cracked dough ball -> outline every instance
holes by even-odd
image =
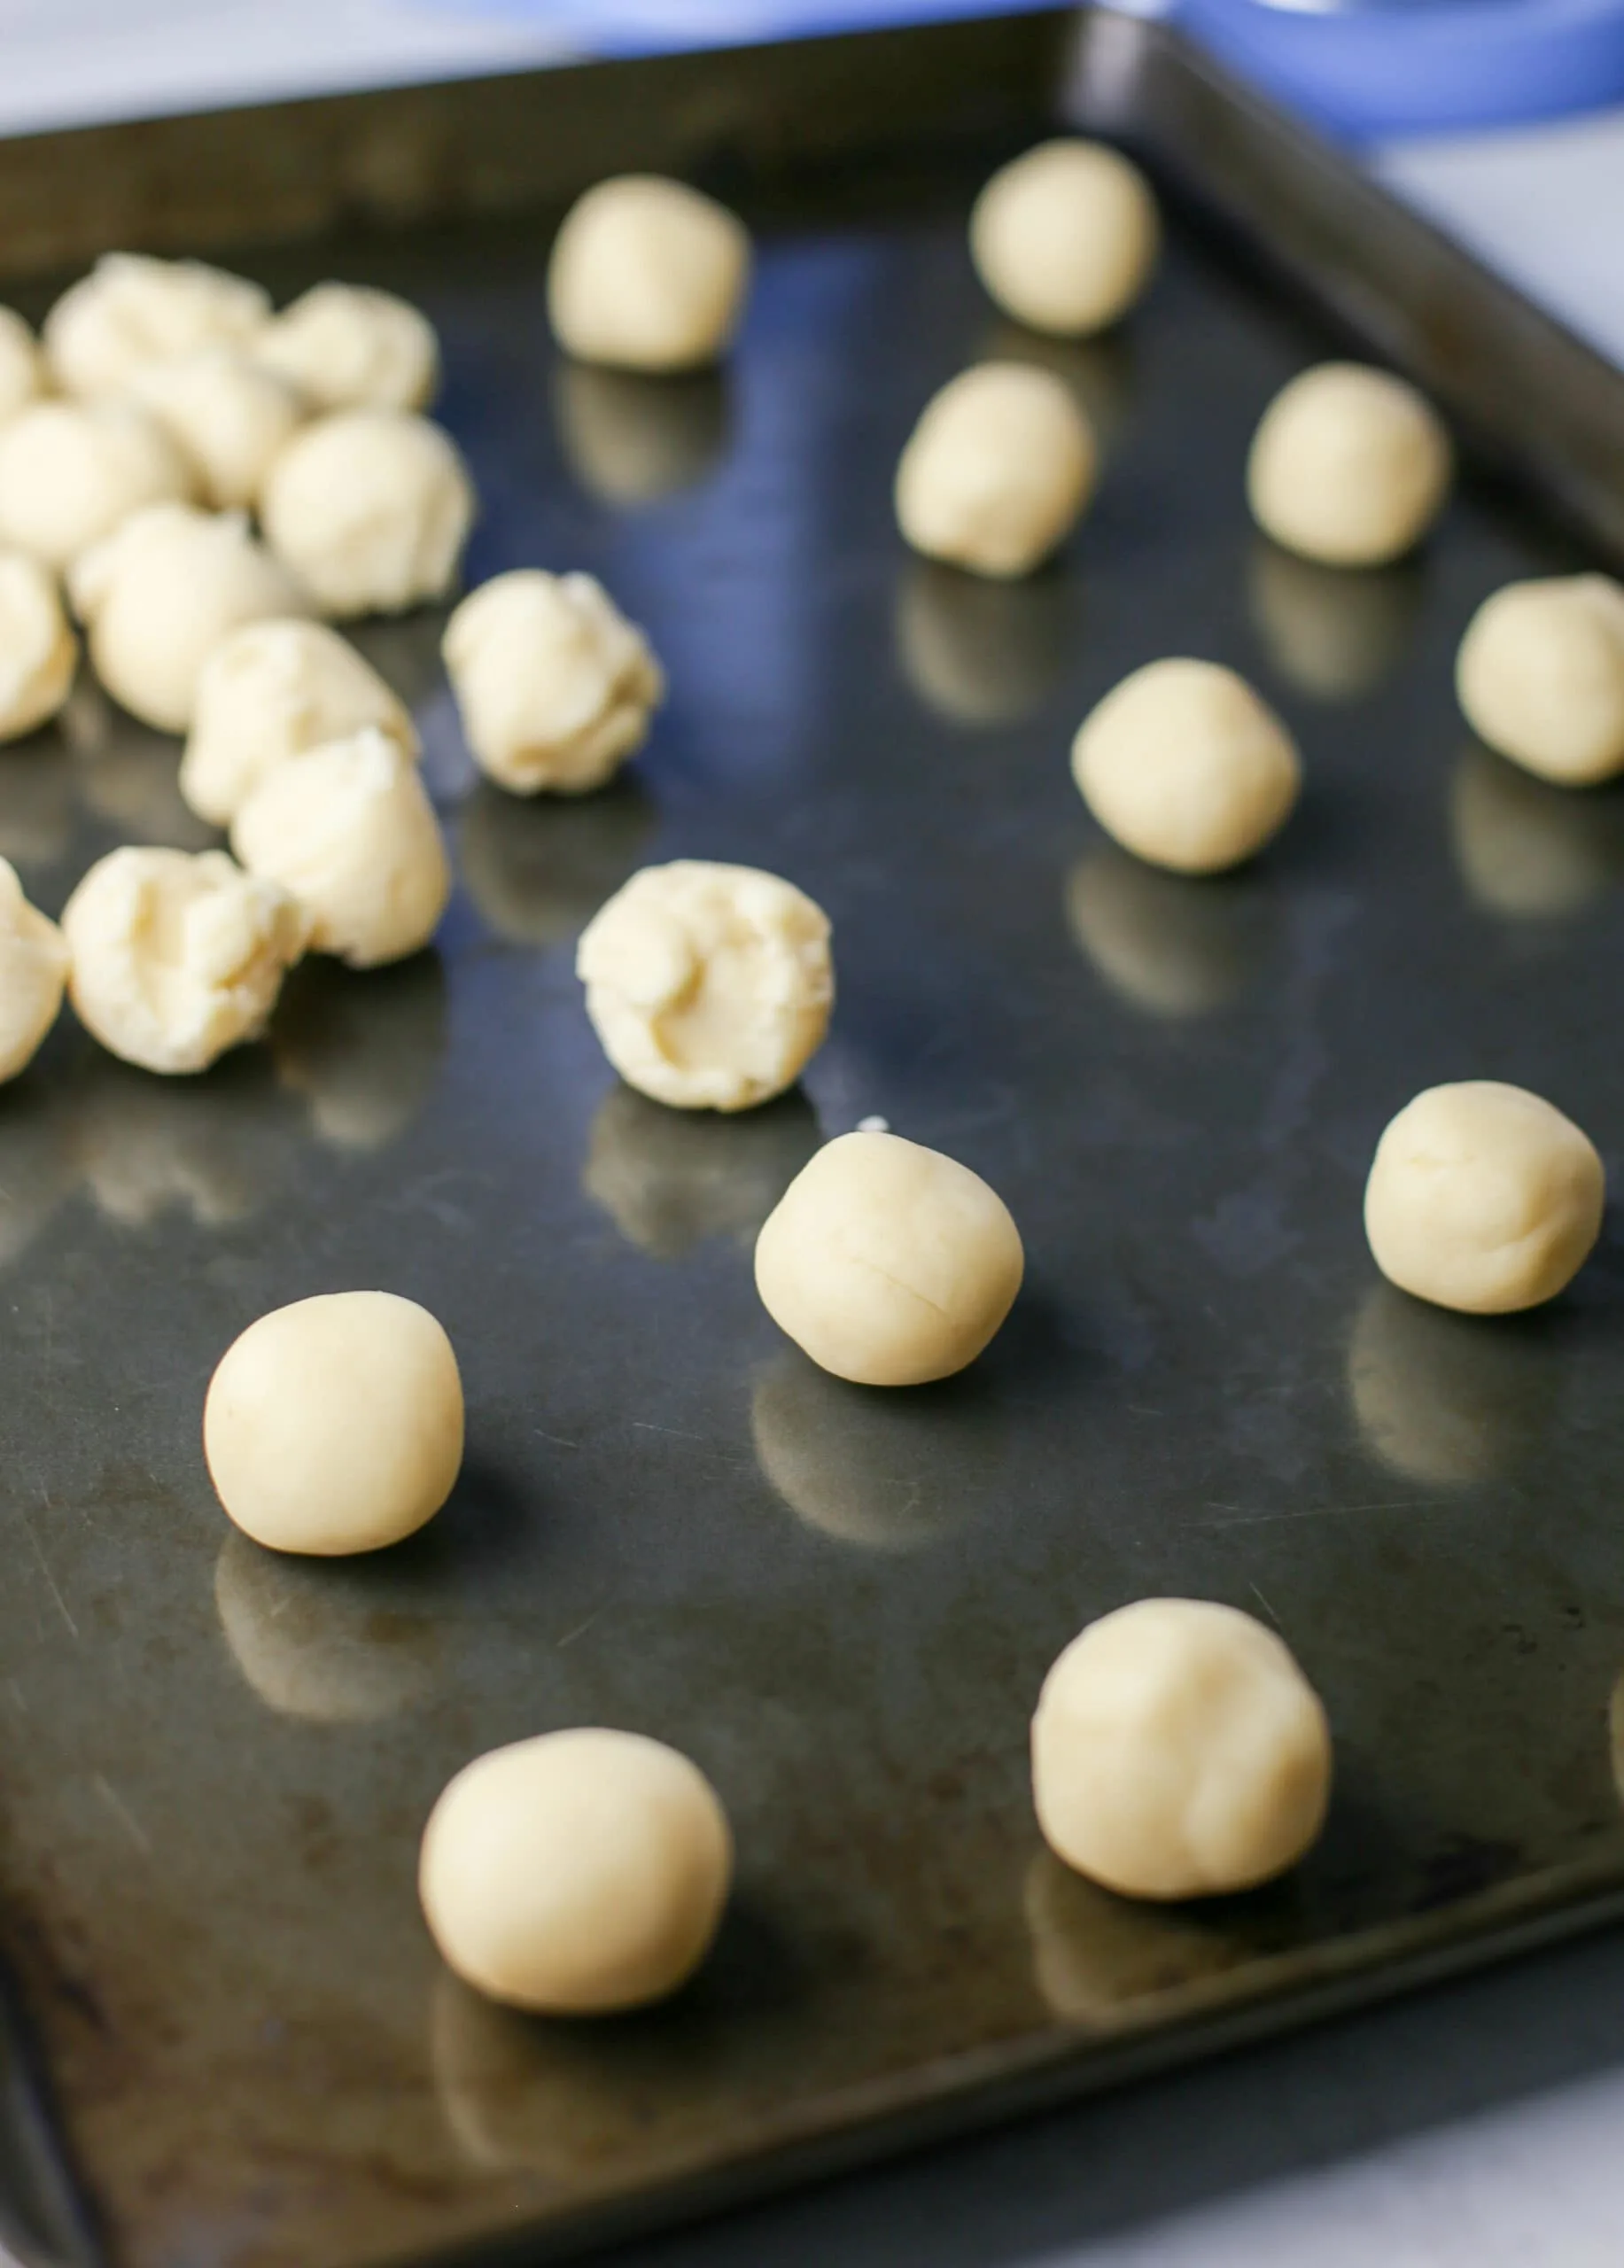
[[[1437,518],[1452,476],[1452,452],[1446,431],[1428,403],[1412,386],[1384,371],[1352,363],[1327,363],[1302,372],[1277,395],[1256,431],[1247,464],[1247,490],[1252,510],[1259,524],[1282,546],[1305,557],[1342,566],[1378,566],[1411,549]]]
[[[989,294],[1010,316],[1037,330],[1068,338],[1087,336],[1115,322],[1141,295],[1156,259],[1160,233],[1156,203],[1143,174],[1131,162],[1105,144],[1080,139],[1055,139],[1030,150],[993,175],[978,198],[970,223],[971,251],[977,271]]]
[[[1599,573],[1519,582],[1495,593],[1475,613],[1457,655],[1457,684],[1461,707],[1482,741],[1530,772],[1564,786],[1589,786],[1624,772],[1624,586]]]
[[[1302,769],[1294,742],[1281,722],[1238,674],[1216,664],[1178,658],[1158,661],[1131,673],[1087,717],[1074,742],[1071,762],[1075,782],[1094,818],[1116,842],[1153,865],[1187,874],[1219,873],[1255,855],[1280,829],[1297,802]]]
[[[1299,1860],[1319,1836],[1328,1802],[1333,1759],[1324,1707],[1283,1641],[1247,1614],[1215,1602],[1154,1597],[1128,1605],[1090,1624],[1059,1657],[1045,1679],[1031,1728],[1033,1790],[1039,1827],[1055,1855],[1079,1872],[1125,1896],[1166,1900],[1238,1892],[1275,1877]]]
[[[218,509],[253,507],[271,462],[307,416],[305,403],[288,384],[240,351],[215,346],[172,361],[145,365],[132,376],[131,393],[160,423],[195,472],[201,501]]]
[[[450,896],[451,876],[440,830],[414,758],[379,728],[369,726],[349,737],[292,757],[271,768],[240,810],[231,829],[232,848],[246,872],[283,887],[301,905],[309,919],[309,949],[337,956],[355,968],[373,967],[407,957],[430,942]]]
[[[0,858],[0,1084],[15,1078],[32,1060],[59,1014],[68,971],[68,947],[58,927],[27,902],[14,868]]]
[[[67,700],[77,666],[78,645],[62,607],[54,579],[38,561],[26,554],[0,551],[0,743],[23,737],[56,714]]]
[[[656,176],[629,175],[602,182],[579,198],[562,225],[552,252],[548,284],[549,315],[556,338],[567,353],[583,361],[649,372],[689,370],[716,361],[731,344],[742,315],[750,268],[750,243],[743,224],[723,206],[680,183]]]
[[[582,793],[602,785],[647,738],[651,712],[664,697],[664,678],[643,635],[621,615],[595,579],[580,572],[558,576],[531,569],[503,574],[484,584],[455,610],[445,632],[444,652],[470,747],[483,770],[501,785],[517,793]]]
[[[82,1022],[112,1053],[150,1070],[186,1074],[205,1069],[228,1049],[258,1036],[274,1008],[285,971],[304,951],[306,917],[284,890],[245,875],[221,850],[190,855],[178,850],[126,846],[103,858],[83,877],[63,912],[62,925],[71,957],[69,994]]]
[[[640,870],[600,909],[579,941],[577,974],[587,989],[587,1010],[610,1063],[629,1085],[668,1106],[731,1112],[751,1107],[790,1088],[825,1037],[835,996],[828,919],[815,904],[790,883],[757,869],[688,860]]]
[[[42,338],[53,377],[63,392],[85,398],[122,392],[143,365],[173,359],[207,346],[240,346],[253,338],[270,315],[270,298],[258,284],[194,260],[168,260],[139,254],[112,252],[58,299],[45,320]]]
[[[1384,1275],[1401,1288],[1440,1306],[1480,1315],[1517,1311],[1544,1302],[1561,1292],[1581,1267],[1601,1232],[1605,1193],[1605,1172],[1596,1148],[1576,1125],[1542,1098],[1508,1084],[1479,1080],[1440,1086],[1420,1093],[1388,1124],[1379,1143],[1364,1195],[1364,1222],[1371,1252]]]
[[[421,1529],[447,1502],[460,1472],[464,1441],[464,1400],[455,1355],[442,1325],[421,1305],[386,1292],[358,1291],[307,1298],[263,1316],[236,1340],[216,1367],[206,1399],[203,1426],[205,1456],[220,1503],[237,1527],[270,1550],[331,1557],[385,1549]]]
[[[0,305],[0,423],[11,417],[44,392],[46,375],[43,356],[27,323],[10,307]]]
[[[455,580],[477,507],[471,483],[458,452],[443,430],[413,413],[354,409],[318,419],[294,438],[270,468],[261,498],[261,520],[270,546],[330,615],[340,617],[399,612],[446,594]]]
[[[312,288],[276,315],[254,340],[255,359],[291,384],[317,410],[329,411],[357,408],[404,411],[425,409],[438,390],[440,363],[439,344],[433,327],[419,310],[390,292],[328,281]]]
[[[686,1756],[642,1735],[580,1728],[518,1742],[479,1757],[452,1779],[433,1808],[423,1838],[418,1884],[425,1918],[443,1959],[462,1980],[493,2000],[545,2015],[596,2015],[641,2006],[673,1993],[699,1966],[717,1933],[730,1888],[734,1845],[725,1811],[711,1783]]]
[[[773,1320],[822,1369],[859,1384],[891,1386],[921,1384],[953,1375],[980,1355],[1005,1321],[1023,1280],[1024,1252],[1015,1223],[998,1194],[969,1169],[938,1153],[888,1133],[858,1131],[827,1144],[798,1175],[762,1229],[754,1254],[757,1287]]]
[[[1051,555],[1078,520],[1092,493],[1097,465],[1092,433],[1066,386],[1048,371],[1014,362],[987,362],[959,375],[929,403],[904,451],[894,484],[896,509],[902,532],[914,550],[980,574],[1007,579],[1029,574]]]
[[[129,516],[151,505],[187,499],[192,493],[192,478],[186,462],[157,420],[137,404],[125,401],[77,402],[40,401],[0,427],[0,541],[30,554],[58,572],[67,570],[78,556],[114,532]]]

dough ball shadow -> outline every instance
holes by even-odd
[[[931,560],[911,558],[899,580],[896,619],[896,646],[902,672],[921,702],[949,722],[972,727],[1003,726],[1021,722],[1040,708],[1056,686],[1078,641],[1074,618],[1076,587],[1062,566],[1053,563],[1032,577],[1009,581],[991,580]]]
[[[611,1088],[593,1120],[582,1177],[583,1191],[610,1217],[627,1241],[657,1260],[678,1260],[701,1243],[719,1236],[750,1244],[791,1182],[820,1145],[820,1129],[811,1103],[800,1088],[754,1110],[730,1115],[671,1109],[622,1084]]]
[[[49,728],[25,740],[0,746],[0,855],[22,870],[53,866],[66,858],[72,847],[75,816],[75,784],[58,735]]]
[[[1129,1006],[1156,1017],[1176,1020],[1208,1014],[1230,1005],[1255,981],[1268,956],[1278,913],[1272,897],[1249,873],[1200,877],[1179,876],[1149,866],[1113,843],[1098,844],[1074,866],[1067,879],[1065,905],[1068,926],[1077,946],[1113,992]]]
[[[693,488],[706,479],[726,457],[732,440],[733,416],[728,378],[721,369],[660,377],[599,368],[560,357],[554,374],[553,400],[560,442],[571,470],[584,488],[603,503],[623,507],[648,506]]]
[[[1557,1419],[1561,1367],[1546,1324],[1538,1316],[1474,1317],[1429,1306],[1382,1280],[1372,1285],[1359,1306],[1348,1342],[1345,1372],[1349,1397],[1364,1445],[1378,1460],[1401,1477],[1426,1486],[1481,1482],[1529,1461],[1550,1439]]]
[[[556,945],[573,938],[639,866],[657,817],[653,803],[638,782],[625,775],[587,796],[517,798],[481,780],[460,808],[456,844],[462,879],[478,911],[493,931],[508,943],[528,947]]]
[[[278,1094],[268,1052],[258,1046],[233,1051],[209,1070],[192,1078],[168,1078],[138,1068],[97,1049],[87,1052],[70,1086],[68,1100],[74,1160],[103,1216],[123,1228],[145,1228],[173,1209],[206,1228],[224,1228],[253,1216],[288,1173],[300,1138],[296,1121]]]
[[[445,967],[432,947],[384,969],[355,971],[328,957],[310,957],[289,974],[271,1026],[269,1043],[278,1085],[305,1100],[316,1138],[336,1150],[364,1154],[378,1153],[406,1132],[433,1091],[447,1045],[448,997]]]
[[[1579,913],[1615,888],[1624,869],[1624,801],[1603,790],[1566,788],[1535,778],[1479,743],[1464,748],[1451,781],[1449,807],[1451,835],[1457,863],[1470,897],[1488,913],[1515,921],[1556,921]]]
[[[1049,372],[1068,387],[1092,431],[1102,464],[1115,454],[1132,411],[1138,384],[1136,344],[1131,326],[1123,322],[1092,337],[1072,340],[1036,332],[1009,318],[999,318],[988,330],[982,348],[984,359],[1020,361]]]
[[[216,1563],[214,1596],[221,1628],[243,1678],[262,1702],[282,1715],[322,1723],[377,1722],[419,1703],[433,1690],[439,1671],[440,1641],[433,1619],[402,1608],[377,1581],[377,1571],[360,1562],[315,1561],[267,1550],[235,1528],[229,1529]]]
[[[1275,670],[1302,695],[1333,703],[1353,700],[1375,691],[1400,664],[1410,645],[1425,594],[1422,567],[1414,557],[1378,569],[1345,569],[1303,559],[1260,535],[1254,543],[1249,561],[1248,594],[1253,624]]]

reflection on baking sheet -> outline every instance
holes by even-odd
[[[64,759],[60,738],[54,729],[0,750],[0,855],[20,868],[53,866],[66,858],[72,844],[75,804],[74,775]]]
[[[517,798],[482,781],[461,806],[457,827],[458,868],[469,895],[488,926],[509,944],[524,946],[553,945],[572,939],[638,866],[657,820],[656,808],[638,781],[623,775],[601,791],[579,798]]]
[[[71,1122],[61,1089],[30,1076],[0,1087],[0,1270],[18,1260],[46,1226],[74,1184],[76,1177],[71,1144]]]
[[[1048,2010],[1061,2022],[1084,2027],[1115,2017],[1123,2004],[1210,1973],[1244,1957],[1243,1945],[1229,1946],[1222,1931],[1192,1922],[1183,1908],[1134,1902],[1105,1891],[1068,1868],[1045,1847],[1033,1855],[1024,1878],[1024,1909],[1037,1987]]]
[[[1113,991],[1128,1005],[1159,1017],[1182,1018],[1207,1014],[1229,1005],[1256,978],[1269,953],[1278,918],[1276,901],[1247,874],[1186,878],[1147,866],[1115,844],[1100,843],[1074,866],[1066,882],[1065,912],[1073,939]]]
[[[1469,1317],[1432,1307],[1381,1281],[1372,1285],[1359,1307],[1348,1343],[1346,1372],[1349,1396],[1365,1446],[1401,1477],[1427,1485],[1484,1481],[1531,1457],[1550,1437],[1555,1425],[1559,1365],[1544,1325],[1538,1318]]]
[[[927,705],[951,722],[976,727],[1015,724],[1034,713],[1053,691],[1076,642],[1075,586],[1061,569],[1053,567],[1027,579],[1000,582],[935,562],[914,558],[904,570],[898,587],[895,635],[900,664],[912,687]]]
[[[1410,643],[1424,597],[1423,571],[1415,558],[1377,569],[1344,569],[1306,560],[1259,536],[1252,548],[1249,565],[1249,596],[1253,623],[1275,669],[1298,692],[1328,703],[1349,701],[1375,691],[1401,663]]]
[[[447,1047],[448,1004],[446,972],[439,954],[431,948],[389,967],[358,972],[326,957],[310,957],[292,971],[284,985],[270,1029],[269,1043],[277,1084],[307,1101],[312,1127],[318,1138],[336,1150],[377,1153],[408,1130],[433,1089]]]
[[[396,615],[381,615],[344,624],[344,633],[414,715],[445,694],[445,675],[440,646],[451,610],[449,605],[426,605]]]
[[[799,1089],[755,1110],[731,1115],[671,1109],[620,1084],[609,1091],[592,1122],[581,1185],[631,1243],[657,1259],[676,1260],[709,1238],[727,1236],[749,1245],[822,1138],[812,1104]]]
[[[439,1669],[440,1641],[433,1619],[386,1605],[366,1567],[299,1558],[265,1550],[229,1526],[215,1565],[214,1598],[222,1633],[245,1681],[268,1707],[293,1718],[324,1722],[373,1722],[419,1703],[433,1689]]]
[[[1620,805],[1592,790],[1565,788],[1535,778],[1486,748],[1472,742],[1460,755],[1451,783],[1449,810],[1454,851],[1463,880],[1472,899],[1488,912],[1515,920],[1550,920],[1576,914],[1606,893],[1624,873]]]
[[[74,774],[82,808],[127,841],[193,852],[219,844],[219,833],[190,810],[181,794],[178,779],[182,742],[115,712],[107,725],[78,756]]]
[[[1136,382],[1135,345],[1131,330],[1124,325],[1091,338],[1074,339],[1044,335],[1006,319],[992,326],[983,344],[984,359],[1015,361],[1045,369],[1065,384],[1091,424],[1102,464],[1109,459],[1123,432],[1132,409]]]
[[[68,1096],[72,1156],[97,1206],[106,1218],[124,1227],[148,1227],[173,1210],[188,1215],[202,1227],[225,1227],[252,1217],[288,1175],[297,1133],[285,1111],[279,1110],[271,1066],[262,1048],[237,1050],[207,1072],[191,1078],[167,1078],[134,1067],[98,1050],[86,1052]]]
[[[723,461],[732,433],[732,407],[727,378],[719,369],[660,377],[602,369],[561,357],[556,369],[554,397],[560,439],[571,469],[587,491],[604,503],[625,507],[653,503],[696,486]]]

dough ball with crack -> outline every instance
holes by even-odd
[[[1340,362],[1319,365],[1299,375],[1277,395],[1256,430],[1246,474],[1249,501],[1257,523],[1282,546],[1305,557],[1342,566],[1374,566],[1400,557],[1420,541],[1442,507],[1452,478],[1453,458],[1448,433],[1428,403],[1410,384],[1379,369]]]
[[[261,518],[269,545],[326,611],[336,617],[399,612],[445,595],[454,584],[476,509],[474,490],[460,454],[444,431],[423,417],[398,410],[355,409],[320,417],[295,436],[270,467],[261,496]]]
[[[12,416],[43,392],[47,382],[44,361],[31,329],[20,315],[8,307],[0,304],[0,423]]]
[[[440,369],[439,346],[432,325],[416,307],[386,291],[326,281],[313,287],[272,319],[253,342],[256,360],[291,384],[318,411],[355,408],[414,411],[426,409],[438,390]]]
[[[1563,786],[1591,786],[1624,772],[1624,585],[1598,573],[1512,583],[1491,595],[1474,614],[1457,655],[1457,684],[1461,707],[1480,739],[1527,771]]]
[[[43,324],[43,341],[52,375],[64,394],[89,398],[122,392],[143,367],[212,346],[242,346],[261,330],[270,313],[270,299],[261,286],[194,260],[171,260],[138,254],[111,252],[56,302]]]
[[[27,902],[14,868],[0,858],[0,1084],[15,1078],[32,1060],[59,1014],[68,971],[68,947],[58,927]]]
[[[0,551],[0,743],[23,737],[58,713],[68,698],[77,665],[78,646],[60,602],[55,579],[38,561],[25,553]]]
[[[218,509],[253,507],[271,462],[307,417],[307,406],[291,385],[239,350],[214,346],[173,360],[145,365],[131,377],[131,393],[161,424],[192,470],[201,501]]]
[[[553,248],[548,282],[548,311],[556,338],[567,353],[584,361],[648,372],[687,371],[716,361],[731,344],[742,315],[750,269],[750,241],[743,224],[722,205],[680,183],[650,175],[627,175],[604,181],[587,191],[566,215]]]
[[[77,558],[113,532],[131,515],[149,506],[188,499],[194,486],[190,467],[160,423],[139,405],[129,401],[68,402],[44,400],[27,408],[0,428],[0,542],[27,552],[57,572],[66,571]]]
[[[1154,264],[1161,237],[1156,204],[1144,175],[1129,159],[1103,144],[1064,137],[1034,147],[994,174],[976,201],[969,228],[972,253],[981,280],[993,299],[1015,320],[1046,334],[1076,338],[1093,333],[1116,321],[1140,297]]]
[[[958,376],[929,403],[903,453],[895,482],[895,504],[901,532],[915,551],[978,573],[1005,579],[1030,574],[1054,551],[1079,519],[1092,491],[1097,461],[1093,437],[1067,387],[1050,373],[1024,363],[986,362]]]

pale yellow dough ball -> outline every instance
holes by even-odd
[[[1031,149],[994,175],[978,198],[969,227],[972,254],[981,280],[993,299],[1015,320],[1044,333],[1084,337],[1115,322],[1141,295],[1155,262],[1161,236],[1155,200],[1141,171],[1127,159],[1105,144],[1080,139],[1057,139]]]
[[[1375,566],[1402,556],[1426,533],[1442,507],[1452,476],[1453,456],[1447,431],[1428,403],[1412,386],[1387,372],[1352,363],[1327,363],[1301,373],[1275,398],[1256,431],[1247,464],[1250,508],[1262,528],[1286,548],[1308,558],[1343,566]]]
[[[253,507],[271,462],[309,414],[304,400],[290,384],[241,350],[211,346],[175,359],[144,365],[131,376],[130,393],[159,422],[191,470],[201,501],[219,510]]]
[[[0,858],[0,1085],[17,1076],[32,1060],[59,1014],[68,971],[68,947],[58,927],[27,902],[14,868]]]
[[[929,403],[903,453],[895,482],[895,506],[902,534],[917,552],[982,574],[1003,579],[1024,576],[1043,563],[1079,520],[1093,488],[1097,454],[1092,432],[1067,387],[1049,372],[1019,362],[987,362],[960,374]]]
[[[254,338],[254,358],[291,384],[318,411],[359,408],[408,411],[426,409],[438,389],[441,361],[434,327],[416,307],[385,291],[328,281],[314,286],[275,317]]]
[[[689,370],[716,361],[730,346],[742,315],[750,270],[750,243],[743,224],[722,205],[682,183],[653,175],[625,175],[602,182],[582,196],[567,216],[554,245],[548,281],[548,310],[556,338],[567,353],[583,361],[649,372]]]
[[[270,299],[261,287],[238,276],[194,260],[168,260],[141,254],[111,252],[58,300],[44,321],[43,342],[53,377],[63,393],[87,398],[122,392],[141,368],[212,346],[240,346],[253,338],[269,316]]]
[[[58,573],[68,570],[76,559],[113,532],[131,515],[151,505],[185,500],[193,493],[192,474],[184,458],[157,420],[137,404],[123,400],[86,403],[44,400],[25,408],[0,429],[0,542],[28,553]]]
[[[0,423],[15,415],[44,391],[47,375],[43,356],[29,325],[13,309],[0,304]]]
[[[0,743],[22,737],[57,714],[69,696],[78,661],[78,645],[62,607],[54,579],[40,563],[27,554],[0,551]]]
[[[1595,573],[1516,583],[1494,594],[1475,613],[1458,652],[1457,693],[1468,720],[1483,741],[1533,773],[1564,786],[1589,786],[1624,773],[1624,584]]]
[[[401,611],[447,594],[455,581],[477,507],[472,485],[458,451],[443,430],[420,416],[400,411],[358,409],[329,414],[299,431],[271,464],[261,494],[261,519],[270,547],[329,614],[338,617]]]

